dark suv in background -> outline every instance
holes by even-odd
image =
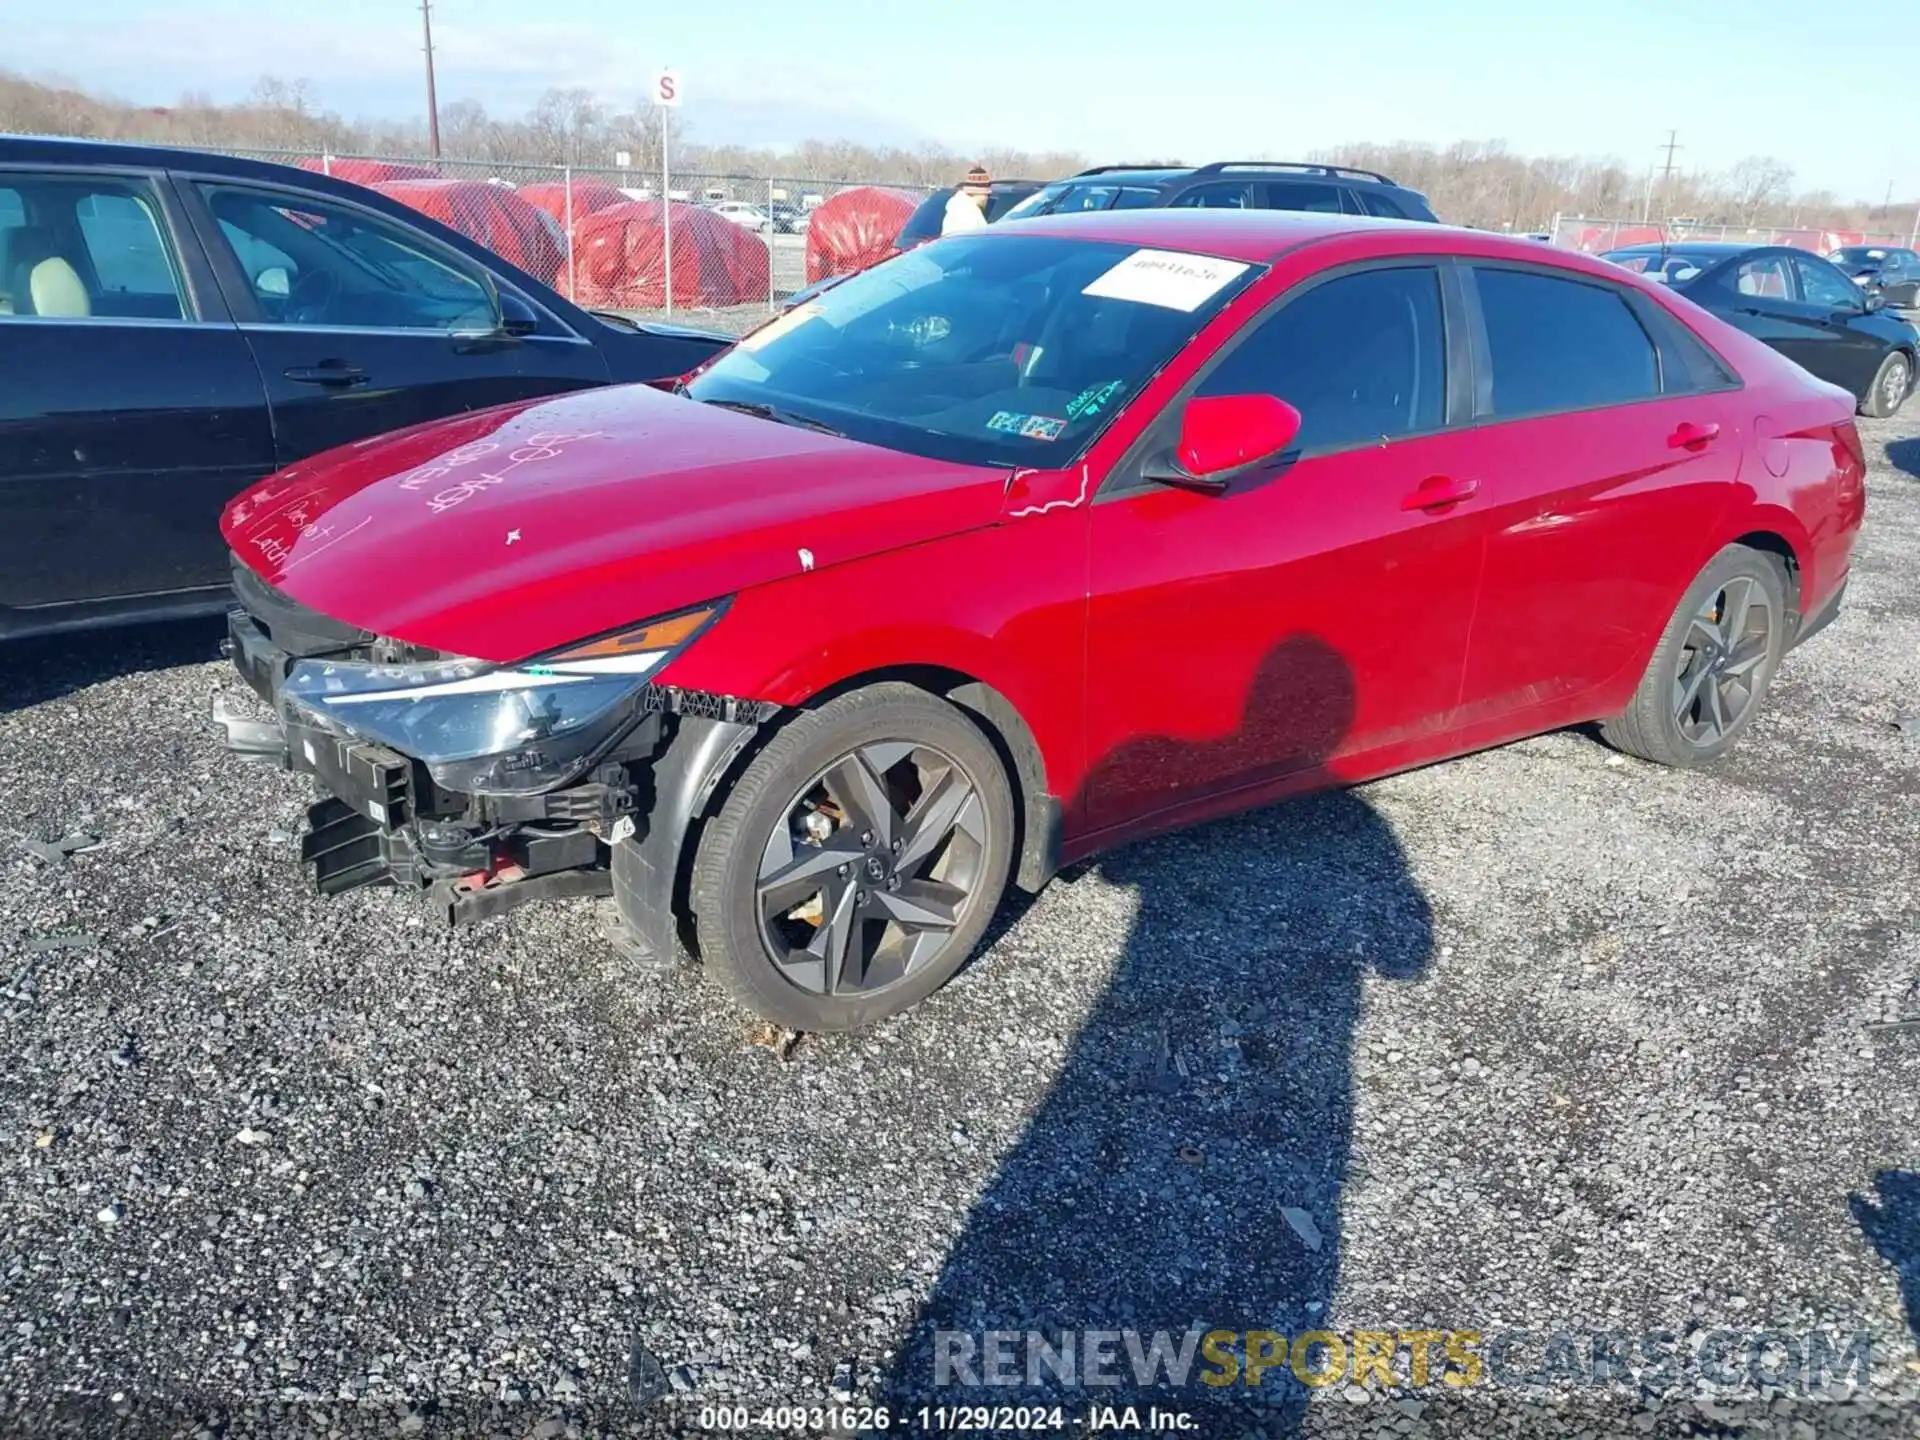
[[[1104,165],[1046,185],[1006,211],[1004,218],[1137,208],[1218,208],[1284,210],[1372,216],[1429,222],[1438,222],[1425,197],[1374,171],[1305,162],[1217,162],[1194,168]]]

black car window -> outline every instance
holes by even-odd
[[[493,327],[495,316],[490,292],[464,263],[402,225],[329,200],[219,185],[203,187],[209,204],[236,253],[259,306],[261,321],[277,324],[450,332]]]
[[[1812,255],[1793,256],[1793,264],[1799,273],[1802,298],[1810,305],[1840,310],[1860,310],[1860,289],[1829,262]]]
[[[936,191],[914,209],[895,239],[895,247],[903,250],[938,237],[943,227],[945,206],[954,191],[950,188]],[[989,219],[997,218],[992,212],[990,196]]]
[[[1172,208],[1212,208],[1243,209],[1252,208],[1249,186],[1243,182],[1216,182],[1196,186],[1180,194],[1172,203]]]
[[[1154,207],[1158,202],[1161,193],[1158,189],[1142,187],[1122,187],[1115,197],[1112,208],[1118,210]]]
[[[1301,448],[1321,450],[1438,429],[1443,424],[1446,381],[1444,324],[1438,274],[1430,266],[1370,270],[1330,280],[1303,292],[1266,318],[1218,364],[1196,391],[1199,396],[1268,393],[1291,403],[1302,414]]]
[[[1794,292],[1786,256],[1778,254],[1768,254],[1743,261],[1734,268],[1731,278],[1731,287],[1741,296],[1777,299],[1793,299]]]
[[[105,177],[21,176],[0,189],[0,317],[24,318],[181,320],[188,315],[183,292],[152,193],[142,182]]]
[[[1659,380],[1654,345],[1624,298],[1611,287],[1527,271],[1479,267],[1474,271],[1487,338],[1494,415],[1505,417],[1536,415],[1633,401],[1658,394]]]
[[[1268,182],[1266,186],[1266,208],[1282,210],[1340,214],[1351,208],[1343,204],[1343,187],[1319,182]]]
[[[1356,194],[1367,214],[1381,217],[1401,219],[1408,218],[1403,210],[1384,192],[1360,189],[1350,193]]]

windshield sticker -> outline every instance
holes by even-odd
[[[1109,407],[1126,388],[1124,380],[1116,379],[1105,383],[1090,386],[1073,398],[1066,407],[1068,418],[1077,419],[1097,416]]]
[[[1148,304],[1190,313],[1250,268],[1248,264],[1185,253],[1141,248],[1083,287],[1083,295]]]
[[[1049,442],[1057,440],[1066,428],[1066,420],[1008,411],[997,411],[985,423],[989,430]]]

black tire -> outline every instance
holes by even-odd
[[[1685,768],[1707,764],[1725,754],[1745,731],[1766,695],[1784,649],[1788,581],[1785,565],[1778,556],[1735,544],[1719,552],[1685,593],[1654,651],[1646,673],[1625,712],[1601,724],[1603,739],[1618,749],[1657,764]],[[1756,639],[1755,630],[1764,619],[1764,636]],[[1725,629],[1738,625],[1730,641]],[[1744,597],[1746,609],[1734,614]]]
[[[702,835],[688,890],[702,963],[738,1003],[765,1019],[798,1031],[851,1030],[898,1013],[941,988],[967,961],[998,908],[1010,868],[1014,834],[1013,793],[995,749],[969,717],[937,696],[906,684],[886,683],[844,695],[784,726],[753,760]],[[928,856],[915,859],[917,815],[929,833],[940,820],[934,800],[968,787],[979,808],[958,800],[963,812]],[[854,803],[841,804],[849,775],[877,777],[883,793],[871,801],[894,797],[894,811],[869,828]],[[951,928],[890,923],[912,894],[937,891]],[[790,907],[779,897],[773,914],[763,915],[762,885],[773,898],[813,881],[823,888]],[[805,834],[807,822],[836,828],[823,840]],[[801,869],[813,878],[776,886],[778,876]],[[828,851],[848,858],[831,872],[820,868]],[[818,905],[818,921],[793,915]],[[848,936],[836,960],[824,954]]]
[[[1870,418],[1882,419],[1890,417],[1899,410],[1913,386],[1913,361],[1905,352],[1896,350],[1885,357],[1866,395],[1860,402],[1859,411]]]

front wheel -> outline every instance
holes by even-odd
[[[1779,557],[1736,544],[1721,551],[1690,587],[1660,640],[1634,698],[1622,714],[1602,723],[1602,736],[1618,749],[1664,766],[1691,767],[1707,763],[1726,753],[1750,724],[1766,694],[1785,647],[1786,574]]]
[[[700,840],[689,891],[702,962],[739,1003],[768,1020],[802,1031],[845,1031],[895,1014],[934,992],[961,968],[983,934],[1003,894],[1013,847],[1013,799],[1008,779],[988,738],[959,709],[917,687],[889,683],[842,696],[784,726],[749,766]]]
[[[1894,351],[1884,359],[1867,394],[1861,403],[1861,412],[1872,418],[1886,418],[1892,416],[1901,406],[1907,397],[1913,378],[1912,362],[1904,352]]]

